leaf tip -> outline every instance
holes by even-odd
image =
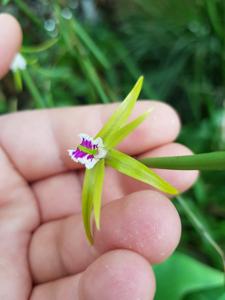
[[[98,231],[100,230],[100,218],[96,219],[95,220],[95,224]]]
[[[94,211],[94,215],[95,225],[98,231],[100,230],[100,210],[95,207]]]
[[[174,186],[170,185],[169,190],[170,191],[168,191],[170,195],[176,196],[180,193],[179,192]]]
[[[144,76],[142,74],[138,79],[136,83],[136,87],[138,87],[141,91],[141,89],[143,85],[144,80]]]
[[[87,239],[91,247],[92,245],[93,247],[94,241],[92,236],[87,236]]]

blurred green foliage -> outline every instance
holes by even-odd
[[[161,300],[165,299],[178,300],[182,299],[187,300],[220,300],[220,297],[224,295],[223,280],[223,273],[202,264],[187,255],[177,252],[171,257],[163,264],[155,266],[154,269],[156,275],[157,285],[157,290],[155,300]]]
[[[224,150],[225,140],[225,0],[143,0],[97,1],[91,0],[27,1],[15,0],[3,2],[0,10],[14,14],[23,26],[24,40],[22,51],[28,62],[28,69],[22,76],[24,88],[21,92],[17,90],[11,73],[0,83],[0,113],[39,107],[51,107],[68,105],[91,104],[100,102],[107,103],[123,98],[141,73],[146,77],[142,98],[162,99],[171,104],[177,109],[184,125],[178,140],[187,145],[195,152],[208,152],[214,150]],[[219,246],[221,250],[225,248],[225,174],[221,172],[204,172],[194,188],[184,196],[191,210],[204,225],[205,230],[209,233]],[[221,258],[218,253],[197,230],[193,230],[193,226],[183,208],[177,203],[183,221],[183,232],[180,250],[217,269],[222,270]],[[218,293],[218,297],[204,298],[196,296],[188,299],[219,299],[222,293]],[[164,295],[156,299],[170,299]],[[179,259],[184,270],[185,264]],[[160,280],[159,272],[156,279]]]

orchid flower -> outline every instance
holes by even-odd
[[[24,57],[24,56],[21,55],[23,54],[17,53],[14,58],[10,67],[11,70],[15,72],[18,70],[22,70],[26,69],[27,63]]]
[[[21,72],[22,72],[26,69],[27,65],[26,59],[25,58],[21,53],[17,53],[14,57],[14,58],[10,66],[10,70],[12,71],[14,79],[16,89],[19,91],[22,91],[23,87],[22,80]]]
[[[109,166],[126,175],[148,184],[161,191],[175,196],[178,192],[175,188],[141,162],[133,158],[126,154],[119,151],[114,148],[149,116],[151,109],[145,112],[131,122],[127,124],[127,120],[133,109],[140,93],[143,82],[143,77],[140,77],[133,88],[128,95],[111,116],[100,131],[96,135],[94,138],[82,133],[80,135],[81,142],[76,149],[69,149],[68,151],[69,155],[73,161],[83,164],[86,168],[84,179],[82,195],[82,213],[85,230],[87,237],[91,244],[93,243],[91,215],[94,210],[95,225],[99,231],[100,228],[101,199],[105,166]]]

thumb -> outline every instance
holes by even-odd
[[[12,16],[8,14],[2,13],[4,14],[0,14],[0,80],[8,71],[11,63],[16,53],[18,52],[22,42],[22,31],[20,26],[17,20]]]

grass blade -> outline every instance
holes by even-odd
[[[20,0],[14,0],[14,1],[16,5],[33,23],[39,27],[42,27],[42,20],[39,18],[37,16],[30,8],[28,4],[25,3],[27,2]]]
[[[178,196],[176,197],[180,205],[183,209],[185,213],[196,230],[199,232],[200,236],[204,238],[212,247],[217,253],[220,256],[223,268],[224,276],[224,281],[225,279],[225,254],[221,247],[218,244],[211,235],[210,233],[204,225],[195,214],[191,208],[189,202],[184,199],[180,196]]]
[[[83,27],[79,24],[77,20],[73,19],[72,26],[74,30],[77,35],[82,41],[84,44],[95,57],[99,62],[105,69],[108,69],[110,66],[109,62],[105,56],[99,48],[91,38]]]
[[[81,56],[80,62],[79,62],[89,80],[94,88],[97,92],[101,99],[103,103],[107,103],[111,101],[110,100],[106,94],[103,87],[102,83],[96,70],[93,64],[89,58],[90,57],[83,57]]]
[[[36,108],[45,108],[46,106],[46,104],[44,100],[36,86],[31,76],[27,69],[23,69],[25,70],[21,70],[22,78],[31,94],[34,100]]]
[[[30,54],[39,53],[47,50],[52,47],[58,42],[58,38],[55,38],[51,39],[47,41],[46,41],[41,44],[34,46],[22,46],[21,51],[21,53],[26,54]]]

